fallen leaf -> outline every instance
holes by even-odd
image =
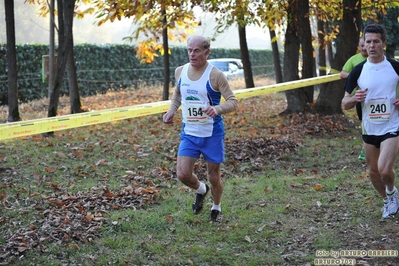
[[[80,249],[78,245],[76,244],[72,244],[69,246],[73,249]]]
[[[172,217],[168,215],[168,216],[165,217],[166,222],[171,223],[175,222],[174,221]]]
[[[320,185],[315,185],[314,188],[314,190],[318,191],[322,189],[323,187]]]
[[[67,203],[63,201],[59,201],[55,199],[49,199],[50,202],[60,207],[65,205]]]

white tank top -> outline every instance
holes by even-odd
[[[210,73],[213,67],[210,63],[208,65],[200,79],[194,81],[190,80],[187,73],[188,73],[189,64],[185,64],[182,70],[179,83],[181,96],[182,110],[183,130],[185,134],[200,137],[208,137],[212,136],[214,119],[206,115],[203,111],[206,107],[210,105],[210,100],[207,89],[207,85],[210,84],[209,79]]]

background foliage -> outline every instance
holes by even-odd
[[[152,64],[141,64],[136,57],[135,47],[130,45],[109,44],[105,45],[81,44],[74,47],[74,51],[77,69],[78,81],[81,96],[86,96],[104,93],[110,89],[117,90],[130,87],[137,88],[142,85],[148,85],[161,84],[163,80],[163,57],[156,57]],[[39,45],[23,44],[16,47],[17,53],[19,97],[22,102],[26,102],[47,96],[47,83],[43,83],[42,78],[42,56],[48,54],[49,49],[47,45]],[[250,58],[254,75],[266,75],[270,77],[274,76],[272,53],[270,50],[250,50]],[[7,78],[6,49],[6,44],[0,44],[0,104],[7,104],[7,93],[8,89]],[[185,47],[173,47],[171,50],[170,62],[171,67],[172,83],[174,82],[174,69],[178,66],[187,62],[187,53]],[[230,49],[214,48],[209,58],[223,58],[227,57],[240,58],[240,53],[239,49]],[[68,95],[68,85],[65,76],[65,82],[61,89],[61,94]]]

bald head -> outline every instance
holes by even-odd
[[[188,46],[189,46],[194,43],[198,45],[198,47],[200,47],[205,50],[210,48],[210,40],[208,38],[201,36],[193,36],[189,38],[187,42]]]
[[[194,36],[190,38],[189,38],[187,43],[188,49],[188,54],[191,66],[197,69],[200,69],[207,66],[207,57],[209,56],[210,52],[210,43],[209,39],[206,38],[201,36]]]

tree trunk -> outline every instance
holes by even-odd
[[[289,5],[287,11],[287,27],[285,36],[284,55],[284,82],[292,81],[299,79],[298,71],[299,53],[300,43],[298,35],[297,12],[298,8],[296,0],[290,0]],[[297,113],[303,111],[307,106],[307,97],[305,93],[302,89],[296,89],[285,91],[287,102],[287,109],[281,114],[293,113]]]
[[[318,46],[319,44],[318,51],[318,60],[319,72],[319,76],[323,76],[326,75],[327,62],[326,57],[326,47],[324,38],[325,34],[323,34],[324,32],[324,28],[325,22],[321,20],[318,20],[317,22],[318,36]]]
[[[18,85],[17,72],[18,74],[17,65],[17,61],[15,43],[16,45],[15,30],[14,5],[14,0],[4,0],[5,14],[6,25],[7,45],[7,56],[8,78],[8,102],[9,112],[7,121],[10,122],[20,121],[21,120],[18,107]]]
[[[248,47],[246,37],[246,30],[245,26],[238,25],[239,38],[240,48],[241,58],[243,65],[244,72],[244,76],[246,87],[247,88],[253,88],[255,87],[254,83],[253,76],[250,59]]]
[[[361,30],[361,1],[357,0],[343,0],[343,17],[340,29],[340,35],[337,41],[337,52],[331,64],[332,69],[341,70],[347,59],[355,53],[357,48]],[[341,105],[341,102],[344,95],[344,90],[345,80],[326,84],[325,88],[321,88],[315,107],[315,112],[326,115],[337,114],[343,113]]]
[[[76,66],[74,57],[73,46],[73,35],[72,37],[72,42],[68,42],[70,52],[68,54],[67,64],[66,68],[68,75],[69,96],[70,100],[70,113],[72,114],[79,113],[83,112],[81,103],[80,98],[79,89],[77,79]]]
[[[55,19],[54,21],[55,15],[55,0],[50,0],[49,2],[50,22],[50,30],[49,51],[49,65],[48,70],[49,68],[48,83],[48,98],[50,98],[50,92],[53,88],[54,84],[55,64]]]
[[[170,75],[170,59],[169,52],[168,39],[167,20],[165,7],[163,5],[162,10],[163,29],[162,31],[163,45],[164,53],[163,57],[164,61],[164,75],[163,96],[163,100],[167,100],[169,99],[169,95]]]
[[[65,30],[70,33],[66,34],[70,37],[70,41],[66,42],[66,48],[69,52],[67,56],[67,63],[66,68],[68,75],[69,96],[70,100],[70,113],[72,114],[79,113],[83,112],[81,103],[80,98],[79,89],[77,80],[76,65],[74,55],[73,29],[73,17],[74,16],[70,17],[70,11],[68,5],[68,10],[66,15],[64,16],[65,24]],[[64,6],[64,12],[66,10]]]
[[[332,65],[333,57],[333,45],[330,40],[327,44],[326,42],[327,57],[327,61],[330,66]],[[325,23],[325,27],[324,32],[328,32],[328,24],[330,23],[326,22]]]
[[[72,32],[72,25],[75,2],[75,0],[57,0],[58,14],[58,32],[59,48],[57,62],[57,67],[55,75],[54,87],[50,91],[50,100],[48,112],[48,117],[53,117],[57,115],[57,111],[58,107],[60,92],[68,58],[70,50],[71,43],[73,47]],[[49,134],[53,134],[50,131]]]
[[[312,44],[312,35],[310,27],[309,14],[309,0],[299,0],[298,3],[298,26],[299,38],[301,45],[302,49],[302,74],[301,79],[305,79],[314,77],[314,66],[315,62],[313,57],[314,51]],[[313,103],[314,90],[314,86],[310,86],[302,88],[306,96],[307,103]]]
[[[281,66],[279,50],[278,49],[278,45],[277,41],[274,40],[276,36],[276,34],[274,30],[269,30],[271,42],[273,58],[274,69],[275,71],[275,77],[276,83],[281,83],[283,82],[283,78]]]
[[[325,36],[324,32],[325,26],[325,22],[321,20],[317,20],[318,38],[318,46],[319,44],[318,51],[318,62],[319,76],[323,76],[326,75],[327,66],[326,53],[326,46],[324,36]],[[322,84],[318,84],[317,88],[320,90],[320,89],[325,88],[326,84],[324,83]]]

